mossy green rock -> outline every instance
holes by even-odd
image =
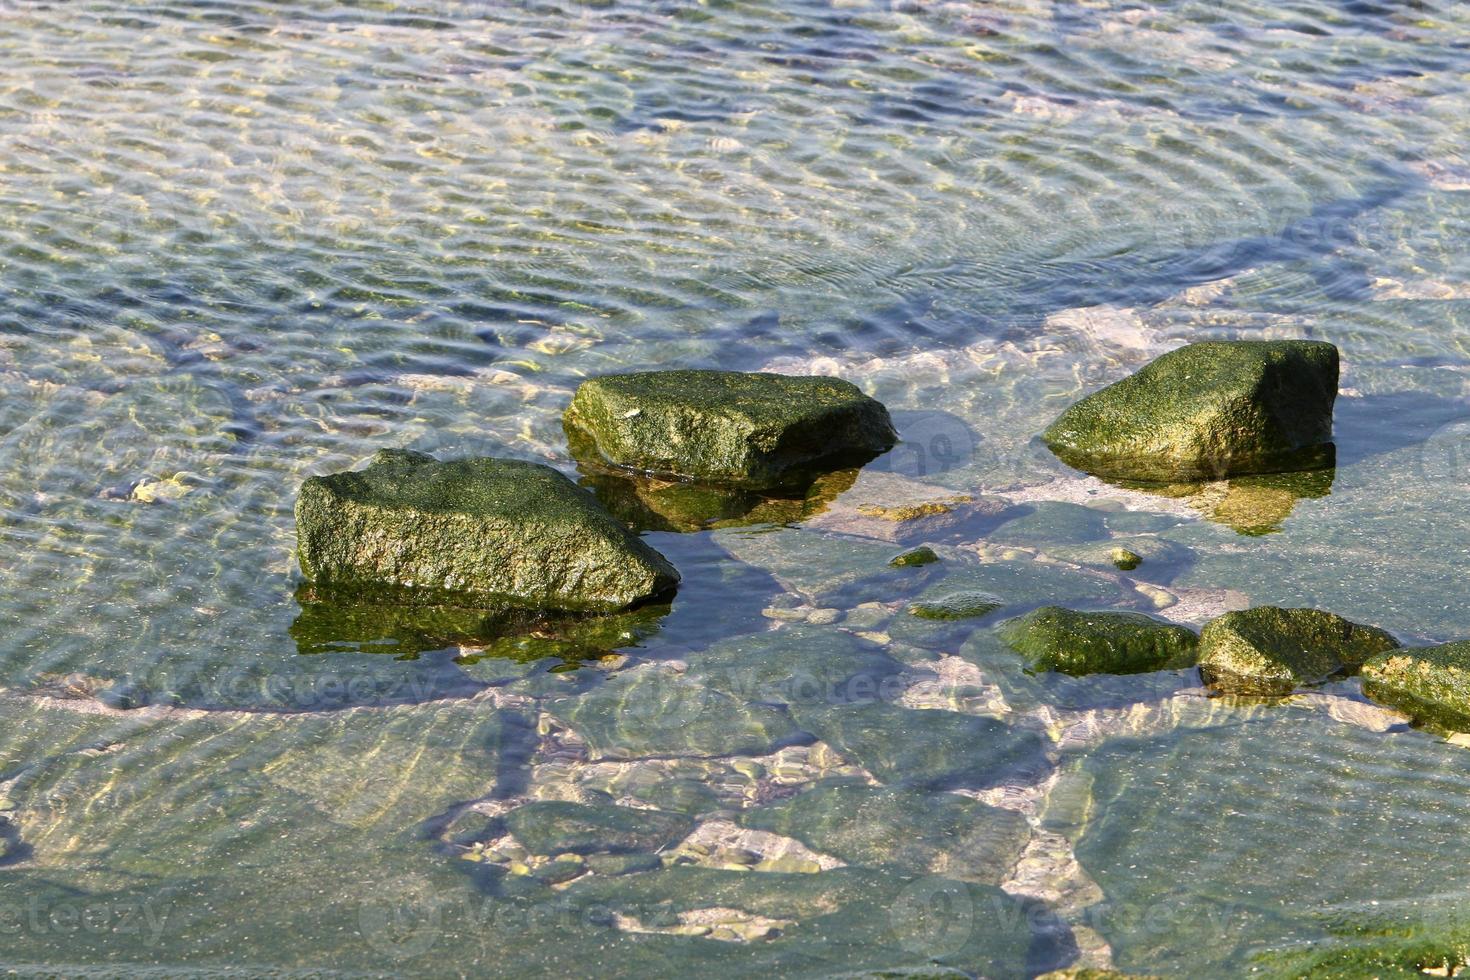
[[[940,561],[939,555],[931,548],[927,546],[922,546],[902,552],[890,559],[889,564],[894,567],[917,567],[934,563]]]
[[[984,592],[967,590],[949,593],[929,599],[914,601],[908,608],[909,614],[923,619],[938,620],[958,620],[982,617],[1000,608],[1004,603],[996,597]]]
[[[1067,464],[1104,477],[1150,481],[1223,478],[1231,475],[1313,469],[1332,463],[1332,413],[1338,385],[1339,355],[1335,346],[1319,341],[1237,341],[1197,343],[1163,355],[1135,374],[1086,397],[1063,413],[1044,433],[1043,440]]]
[[[365,470],[306,479],[296,503],[299,556],[304,575],[322,585],[409,589],[484,604],[577,611],[611,611],[623,609],[670,590],[680,579],[673,567],[601,508],[591,496],[550,467],[516,460],[480,458],[441,462],[422,453],[382,449]]]
[[[863,462],[895,445],[897,435],[886,409],[849,382],[825,377],[795,377],[761,373],[684,370],[625,374],[591,379],[580,385],[563,419],[574,454],[598,458],[634,470],[737,486],[772,487],[821,471]]]
[[[1120,612],[1080,612],[1049,605],[1000,626],[1001,639],[1026,658],[1033,669],[1055,671],[1075,676],[1097,673],[1130,674],[1189,667],[1196,661],[1198,637],[1186,627],[1168,624],[1143,614]]]
[[[560,801],[536,801],[513,810],[505,816],[507,830],[531,853],[540,855],[655,852],[680,840],[693,829],[693,820],[685,815],[652,810],[615,806],[592,806]]]
[[[1379,628],[1357,624],[1322,610],[1261,607],[1228,613],[1208,623],[1201,632],[1199,665],[1206,682],[1221,692],[1266,696],[1290,694],[1298,685],[1317,682],[1344,670],[1356,669],[1373,656],[1398,647],[1396,639]]]
[[[778,806],[752,809],[742,816],[743,825],[796,838],[815,850],[837,857],[850,864],[869,865],[889,864],[920,872],[942,872],[957,879],[1000,885],[1015,864],[1031,835],[1024,816],[953,793],[933,793],[904,788],[874,787],[859,783],[821,783]]]
[[[1401,710],[1418,720],[1455,731],[1470,732],[1470,641],[1461,641],[1440,646],[1385,652],[1368,660],[1361,669],[1365,693],[1372,699]]]

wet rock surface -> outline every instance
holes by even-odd
[[[382,449],[365,470],[309,478],[303,483],[296,505],[299,556],[306,578],[327,586],[395,590],[395,598],[412,593],[459,598],[468,603],[579,611],[617,611],[670,591],[680,578],[671,565],[598,506],[591,496],[549,467],[513,460],[485,458],[440,462],[423,453]]]
[[[1065,463],[1110,478],[1160,482],[1317,468],[1332,462],[1332,411],[1338,387],[1338,351],[1330,344],[1312,341],[1237,341],[1196,343],[1163,355],[1135,374],[1093,394],[1068,409],[1045,431],[1044,441]]]
[[[897,436],[887,410],[850,383],[832,378],[715,371],[667,371],[613,375],[589,380],[580,384],[564,419],[574,453],[638,471],[736,486],[775,487],[823,469],[841,469],[843,463],[864,462],[894,446]]]
[[[1375,627],[1361,625],[1320,610],[1260,607],[1229,613],[1207,624],[1201,632],[1199,664],[1205,680],[1221,692],[1251,695],[1285,695],[1300,685],[1318,682],[1338,672],[1356,670],[1373,656],[1400,646],[1391,635]]]
[[[1096,673],[1130,674],[1179,669],[1195,664],[1199,639],[1192,630],[1136,613],[1114,612],[1082,612],[1050,605],[999,626],[1000,638],[1024,657],[1032,669],[1079,676]]]
[[[1398,650],[1381,653],[1367,660],[1361,670],[1365,693],[1373,699],[1401,710],[1418,720],[1460,732],[1470,732],[1470,642],[1463,641],[1434,647]]]

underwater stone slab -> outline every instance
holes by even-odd
[[[856,481],[822,511],[807,520],[807,526],[816,529],[903,544],[938,540],[967,533],[972,534],[992,523],[1011,506],[1001,498],[979,496],[917,481],[896,473],[867,469],[858,474]]]
[[[1250,961],[1260,951],[1327,941],[1340,925],[1357,933],[1367,922],[1389,920],[1397,933],[1415,916],[1454,903],[1470,888],[1470,843],[1463,829],[1470,788],[1463,749],[1421,732],[1377,733],[1288,706],[1225,706],[1221,699],[1212,699],[1216,723],[1141,737],[1113,739],[1081,761],[1093,779],[1087,823],[1076,845],[1076,857],[1107,898],[1089,919],[1111,944],[1117,969],[1182,977],[1255,975]]]
[[[617,806],[594,806],[562,801],[535,801],[516,808],[505,816],[508,831],[532,854],[551,856],[565,853],[582,854],[602,854],[655,852],[683,838],[693,829],[693,819],[682,814]]]
[[[771,487],[821,471],[867,461],[895,445],[897,435],[886,409],[849,382],[827,377],[798,377],[759,373],[682,370],[611,375],[582,382],[563,420],[575,455],[591,455],[628,469],[738,486]]]
[[[1356,669],[1371,657],[1400,646],[1390,634],[1375,627],[1360,625],[1321,610],[1260,607],[1225,614],[1205,625],[1201,633],[1199,664],[1206,683],[1224,692],[1251,695],[1286,695],[1301,684],[1318,682],[1345,669]]]
[[[934,793],[849,782],[836,782],[817,785],[777,806],[757,808],[744,813],[743,825],[795,838],[815,850],[857,865],[892,865],[992,885],[1000,884],[1017,862],[1031,834],[1023,815],[951,793]]]
[[[1193,479],[1219,479],[1233,475],[1315,469],[1332,463],[1332,413],[1338,385],[1339,357],[1336,347],[1322,341],[1214,341],[1189,345],[1161,356],[1138,372],[1083,399],[1064,412],[1045,432],[1042,439],[1061,460],[1076,468],[1108,478],[1166,482]]]
[[[670,563],[603,510],[592,497],[556,471],[539,464],[488,457],[441,462],[423,453],[382,449],[365,470],[306,479],[296,503],[300,563],[307,578],[324,585],[413,590],[461,597],[476,603],[576,611],[616,611],[672,590],[680,578]]]
[[[983,617],[1000,608],[1004,604],[1002,600],[987,593],[973,590],[962,590],[912,602],[907,609],[911,615],[923,619],[948,621]]]
[[[1016,727],[996,718],[932,709],[911,709],[876,700],[869,703],[835,705],[806,703],[792,704],[791,711],[799,725],[886,784],[929,789],[984,788],[1012,782],[1031,783],[1046,769],[1044,740],[1038,732]]]
[[[1049,605],[1000,626],[1000,634],[1007,644],[1024,656],[1033,669],[1056,671],[1075,676],[1097,673],[1129,674],[1178,669],[1194,665],[1199,637],[1185,627],[1169,624],[1140,613],[1116,612],[1082,612]]]
[[[1365,694],[1372,699],[1403,711],[1417,720],[1457,731],[1470,731],[1470,640],[1437,646],[1385,652],[1368,660],[1361,669]]]

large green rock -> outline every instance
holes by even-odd
[[[1130,674],[1189,667],[1196,661],[1198,637],[1188,628],[1165,623],[1140,613],[1114,612],[1080,612],[1049,605],[1000,626],[1001,639],[1026,658],[1032,669],[1056,671],[1075,676],[1095,673]]]
[[[1313,609],[1285,609],[1267,606],[1227,613],[1205,625],[1201,635],[1199,664],[1205,680],[1219,691],[1250,695],[1286,695],[1301,684],[1316,683],[1340,671],[1356,669],[1373,656],[1399,647],[1397,640],[1379,628],[1357,624],[1327,612]]]
[[[1332,463],[1332,415],[1337,389],[1340,356],[1332,344],[1314,341],[1238,341],[1196,343],[1163,355],[1133,375],[1088,396],[1064,412],[1045,432],[1042,439],[1067,464],[1104,477],[1152,481],[1223,478],[1231,475],[1313,469]]]
[[[304,575],[320,584],[454,596],[473,603],[577,611],[621,610],[668,591],[680,580],[675,568],[602,509],[589,494],[550,467],[522,461],[480,458],[441,462],[419,452],[382,449],[365,470],[306,479],[296,504],[299,556]]]
[[[770,374],[683,370],[612,375],[582,382],[563,418],[574,454],[641,471],[738,486],[771,487],[809,477],[814,472],[862,462],[894,446],[897,436],[887,410],[847,381],[824,377],[794,377]]]
[[[1435,647],[1388,651],[1369,659],[1361,668],[1365,692],[1370,698],[1399,709],[1419,720],[1456,731],[1470,731],[1470,641],[1460,641]]]

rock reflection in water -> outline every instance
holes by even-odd
[[[503,657],[525,662],[554,656],[568,664],[605,657],[617,649],[635,645],[657,633],[670,608],[668,604],[647,605],[631,611],[608,615],[555,615],[520,609],[479,609],[458,607],[448,604],[391,602],[388,597],[335,590],[309,584],[300,587],[295,596],[302,610],[289,629],[299,653],[309,655],[346,652],[390,654],[402,659],[415,659],[420,653],[459,646],[461,664],[491,657]]]

